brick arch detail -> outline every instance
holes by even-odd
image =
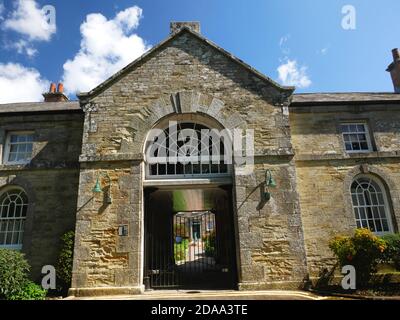
[[[179,114],[193,114],[204,115],[209,118],[213,119],[226,129],[242,128],[246,129],[246,122],[238,111],[234,112],[229,110],[223,101],[215,97],[195,91],[183,91],[163,96],[158,99],[149,106],[143,107],[139,116],[133,122],[130,127],[137,128],[133,140],[136,150],[141,150],[144,144],[149,130],[153,128],[160,120],[166,117]],[[123,141],[121,148],[123,150],[125,146]],[[128,141],[126,147],[128,149]]]

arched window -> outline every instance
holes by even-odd
[[[0,247],[16,249],[21,249],[25,222],[27,213],[28,203],[28,199],[25,192],[21,189],[13,188],[3,192],[0,197]]]
[[[211,129],[202,124],[190,122],[170,122],[168,128],[163,130],[157,129],[150,133],[146,146],[146,174],[147,178],[153,179],[210,177],[211,176],[226,176],[230,174],[230,166],[232,159],[231,145],[228,141],[230,137],[227,131]]]
[[[351,193],[353,206],[357,228],[367,228],[378,234],[388,233],[393,231],[389,205],[385,189],[381,182],[373,177],[368,175],[361,175],[356,177],[351,186]]]

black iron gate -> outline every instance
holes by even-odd
[[[233,289],[236,283],[236,275],[233,226],[229,200],[229,197],[225,197],[215,204],[216,209],[183,211],[172,211],[173,205],[168,203],[169,197],[162,193],[158,193],[154,198],[148,193],[146,197],[145,232],[145,287],[159,289],[163,288],[206,289]]]

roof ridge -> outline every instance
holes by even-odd
[[[0,107],[6,105],[20,105],[29,104],[33,105],[42,104],[55,104],[59,105],[64,104],[79,104],[79,100],[69,100],[67,101],[58,102],[54,101],[55,102],[36,101],[16,102],[12,102],[0,103]]]

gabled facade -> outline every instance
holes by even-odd
[[[172,23],[170,37],[90,92],[79,94],[80,105],[73,102],[48,102],[15,106],[15,112],[10,112],[10,105],[4,105],[0,117],[4,148],[3,159],[20,159],[22,163],[1,165],[3,206],[10,206],[7,193],[15,189],[27,209],[22,214],[25,225],[16,230],[24,236],[18,241],[33,266],[33,277],[38,279],[41,266],[55,263],[61,232],[74,228],[76,233],[71,295],[96,295],[126,293],[140,293],[149,288],[235,288],[243,290],[298,288],[334,262],[326,242],[337,233],[349,233],[358,226],[366,226],[379,233],[396,231],[400,220],[399,195],[397,178],[399,145],[397,112],[400,106],[400,100],[397,94],[324,94],[294,95],[294,88],[281,86],[201,36],[198,23]],[[252,133],[252,161],[244,165],[236,161],[241,155],[237,153],[230,155],[231,162],[182,163],[151,163],[148,151],[166,141],[171,148],[172,124],[176,124],[177,136],[193,131],[197,140],[203,130]],[[371,203],[352,200],[367,193],[374,197]],[[46,98],[66,100],[53,89]],[[9,240],[3,231],[4,243],[15,241],[13,229]],[[221,145],[227,145],[233,137],[228,135]],[[12,132],[19,132],[22,138],[12,137]],[[13,141],[25,146],[12,148]],[[177,145],[181,146],[188,141],[184,139]],[[69,159],[59,164],[58,158]]]
[[[207,188],[229,188],[230,201],[233,205],[226,223],[232,223],[234,249],[230,254],[233,259],[231,269],[235,269],[234,284],[242,288],[260,288],[270,283],[284,282],[297,286],[306,274],[303,239],[288,118],[287,108],[293,88],[284,88],[256,72],[188,28],[182,28],[153,50],[89,93],[80,95],[84,111],[87,106],[95,106],[95,111],[86,112],[83,139],[77,221],[76,255],[74,269],[73,292],[79,294],[96,289],[105,294],[107,289],[104,285],[114,288],[123,287],[129,292],[141,292],[144,288],[145,272],[159,272],[145,269],[145,227],[147,190],[191,188],[198,191]],[[143,155],[148,133],[153,128],[165,129],[164,120],[202,124],[212,129],[254,129],[255,165],[252,174],[239,175],[233,166],[231,174],[222,179],[211,174],[206,178],[149,178],[146,174],[146,163]],[[274,198],[274,206],[263,206],[260,210],[259,186],[265,179],[265,169],[273,170],[281,188]],[[110,187],[114,200],[110,206],[104,206],[101,198],[93,198],[92,191],[94,180],[101,171],[107,173],[113,182]],[[114,230],[119,225],[128,225],[129,237],[114,237]],[[172,215],[171,209],[164,203],[165,215]]]

